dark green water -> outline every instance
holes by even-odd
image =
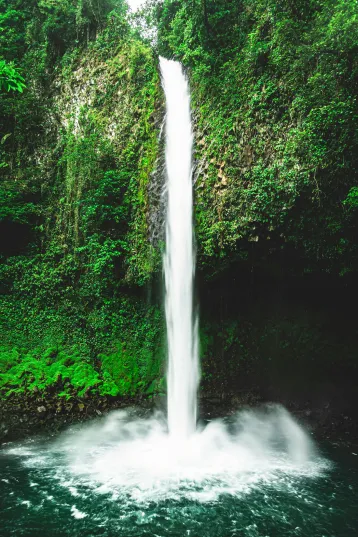
[[[241,471],[245,479],[231,476],[227,469],[222,473],[190,481],[172,483],[168,494],[157,494],[163,483],[153,481],[143,496],[136,480],[129,486],[124,486],[107,476],[116,475],[115,458],[104,458],[105,450],[110,449],[110,444],[102,444],[101,459],[105,466],[106,478],[103,482],[97,477],[80,475],[69,468],[69,463],[63,448],[53,447],[53,439],[35,439],[23,443],[5,445],[0,451],[0,537],[16,536],[47,537],[69,536],[74,537],[156,536],[225,537],[236,536],[253,537],[358,537],[358,459],[355,448],[330,444],[320,448],[321,454],[332,462],[323,466],[318,472],[297,471],[279,464],[263,470],[251,468],[245,473],[245,467]]]

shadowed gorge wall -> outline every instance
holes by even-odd
[[[177,57],[187,66],[191,79],[193,112],[196,125],[196,215],[203,353],[204,357],[203,391],[220,391],[223,397],[249,386],[267,398],[294,397],[313,399],[322,390],[327,402],[333,394],[322,385],[336,385],[336,399],[353,398],[355,381],[345,391],[348,377],[356,378],[357,333],[354,321],[355,317],[357,260],[357,119],[358,29],[355,3],[348,0],[296,2],[263,0],[235,2],[207,1],[164,2],[156,8],[160,52]]]

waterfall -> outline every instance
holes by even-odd
[[[195,268],[195,254],[193,232],[192,130],[188,82],[179,63],[162,59],[160,63],[167,106],[166,125],[166,183],[167,187],[166,236],[166,251],[163,259],[166,291],[165,302],[168,342],[168,426],[163,413],[144,414],[142,409],[121,409],[77,427],[71,427],[56,439],[39,437],[17,444],[9,441],[0,452],[0,472],[5,471],[2,497],[15,517],[21,516],[21,527],[27,527],[24,504],[32,517],[43,516],[41,524],[46,528],[51,516],[50,507],[60,505],[63,512],[62,534],[67,533],[70,513],[76,519],[86,519],[86,526],[79,526],[72,535],[80,536],[82,527],[95,535],[103,525],[111,535],[175,535],[183,534],[194,516],[193,534],[258,536],[266,528],[265,535],[313,535],[303,518],[317,505],[317,530],[322,535],[321,519],[331,509],[340,509],[328,489],[325,506],[314,492],[329,488],[326,473],[331,464],[319,455],[311,438],[283,407],[271,404],[255,410],[242,409],[228,420],[213,419],[197,427],[197,392],[199,380],[198,345],[198,324],[193,311],[193,292]],[[11,535],[22,533],[7,515],[3,519]],[[307,491],[309,498],[306,514],[302,509]],[[319,476],[326,476],[322,486],[315,482]],[[58,517],[53,509],[55,532]],[[284,509],[288,506],[293,507],[286,517]],[[308,479],[313,479],[313,488],[308,488]],[[336,483],[331,479],[329,483],[336,491]],[[288,515],[292,518],[292,524],[288,525]],[[228,512],[230,518],[221,517]],[[40,534],[35,528],[33,536]],[[45,509],[40,509],[46,499]],[[20,477],[14,479],[13,472]]]
[[[319,476],[326,463],[317,457],[314,445],[310,437],[282,407],[272,405],[256,410],[242,410],[232,417],[229,425],[219,418],[197,428],[197,392],[199,381],[198,338],[198,323],[194,315],[193,294],[195,267],[195,255],[193,231],[193,181],[192,166],[193,132],[191,120],[189,85],[180,64],[160,58],[160,63],[166,100],[166,196],[167,200],[166,223],[166,250],[163,261],[165,280],[165,301],[168,347],[168,425],[160,412],[144,418],[133,411],[119,410],[80,429],[71,429],[63,435],[60,447],[53,446],[52,456],[57,470],[59,453],[64,452],[73,481],[66,478],[66,483],[83,486],[93,482],[93,488],[112,490],[115,497],[122,497],[124,504],[139,501],[148,502],[184,498],[201,502],[214,501],[226,494],[241,497],[252,489],[256,490],[264,483],[276,483],[280,490],[288,480],[298,476]],[[34,459],[39,461],[38,450],[35,446]]]
[[[195,269],[195,256],[193,240],[193,199],[192,166],[193,135],[191,119],[189,85],[180,63],[160,58],[160,64],[166,101],[166,166],[167,182],[166,251],[164,257],[165,288],[166,292],[165,301],[168,347],[168,424],[170,435],[183,439],[195,432],[197,412],[197,392],[199,380],[198,341],[198,329],[193,310],[193,285]]]

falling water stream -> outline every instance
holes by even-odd
[[[179,63],[160,59],[167,108],[166,123],[166,194],[167,204],[166,249],[164,264],[166,295],[165,303],[168,343],[168,411],[144,416],[140,410],[133,409],[116,411],[104,418],[70,429],[56,437],[30,438],[23,442],[6,444],[0,451],[0,536],[57,537],[173,536],[210,537],[356,537],[358,531],[357,504],[358,469],[356,453],[349,447],[335,451],[333,446],[326,447],[328,458],[320,453],[309,435],[283,407],[272,405],[256,410],[244,410],[227,419],[197,422],[197,393],[199,378],[198,349],[198,328],[193,309],[193,290],[195,259],[193,242],[192,131],[188,82]]]
[[[193,313],[193,281],[195,269],[195,258],[193,244],[193,210],[192,163],[193,135],[191,122],[190,97],[188,82],[179,63],[161,58],[160,62],[167,109],[166,126],[167,213],[166,234],[166,252],[164,258],[164,266],[166,289],[166,313],[168,348],[168,425],[170,434],[180,439],[190,436],[196,430],[197,394],[199,378],[198,351],[198,329]]]

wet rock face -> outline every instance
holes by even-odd
[[[154,400],[123,398],[97,397],[87,398],[85,402],[79,400],[67,405],[58,406],[58,400],[54,396],[41,405],[35,398],[14,398],[0,401],[0,445],[9,442],[44,433],[56,434],[69,426],[101,417],[113,410],[131,407],[140,407],[145,415],[151,414],[154,408],[164,410],[166,403],[166,398],[161,397]],[[319,440],[329,440],[341,442],[358,443],[358,422],[355,409],[342,408],[339,404],[317,401],[302,401],[286,398],[274,400],[285,406],[312,435]],[[248,390],[242,390],[225,398],[214,393],[201,397],[199,402],[200,414],[200,419],[212,419],[233,415],[240,410],[259,407],[271,401],[259,397],[257,392]]]
[[[79,400],[69,404],[60,405],[57,396],[47,397],[45,402],[32,394],[27,396],[9,398],[0,401],[0,444],[45,432],[57,432],[70,425],[101,416],[112,410],[125,406],[132,406],[135,402],[129,399],[124,399],[100,397],[95,397],[88,399],[84,402]]]

